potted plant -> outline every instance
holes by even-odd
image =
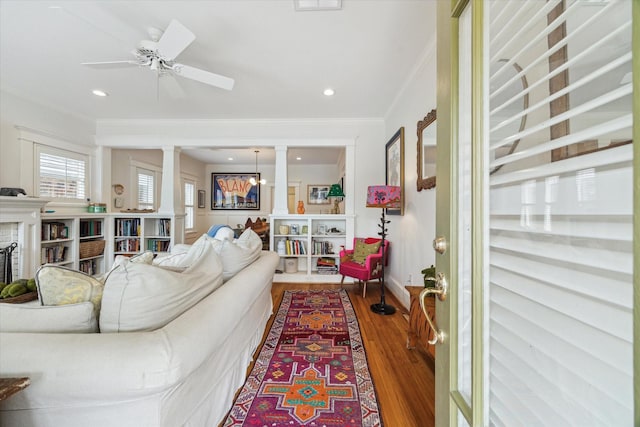
[[[429,266],[431,267],[426,268],[421,271],[424,277],[424,284],[425,288],[433,288],[436,286],[435,275],[436,274],[434,265]]]

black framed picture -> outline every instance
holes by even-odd
[[[213,172],[211,175],[211,210],[260,210],[260,183],[254,186],[250,182],[250,178],[257,178],[258,182],[260,179],[260,173],[217,173]]]
[[[398,209],[387,209],[386,213],[392,215],[404,215],[404,127],[401,127],[386,144],[385,149],[385,180],[387,185],[399,186],[401,191],[401,207]]]

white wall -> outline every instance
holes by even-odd
[[[388,141],[401,126],[405,127],[404,156],[404,167],[405,171],[404,188],[405,203],[404,216],[387,216],[392,221],[388,226],[388,238],[391,243],[391,248],[387,280],[388,287],[401,301],[405,307],[409,307],[409,294],[404,288],[410,278],[413,285],[423,285],[421,270],[435,263],[435,254],[432,248],[432,241],[435,236],[435,189],[417,191],[417,122],[425,117],[429,111],[436,108],[436,52],[435,41],[426,46],[422,60],[416,67],[385,118],[385,134]],[[384,183],[384,177],[380,184]]]
[[[18,139],[19,133],[15,126],[28,128],[39,133],[79,145],[94,145],[95,123],[90,120],[55,110],[17,97],[7,92],[1,91],[0,99],[0,187],[27,187],[26,183],[20,182],[21,169],[22,161],[32,161],[32,159],[21,159],[20,152],[20,143]]]

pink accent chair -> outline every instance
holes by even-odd
[[[376,279],[382,284],[382,245],[377,253],[367,256],[364,266],[348,259],[354,253],[354,249],[345,250],[340,250],[340,260],[339,272],[342,276],[341,283],[342,285],[346,276],[351,277],[356,279],[358,284],[363,284],[363,298],[366,297],[366,288],[369,281]],[[376,238],[354,238],[353,247],[355,248],[357,240],[363,240],[367,244],[379,242],[382,239]],[[385,257],[384,261],[386,266],[388,265],[389,245],[389,241],[385,239],[384,251]]]

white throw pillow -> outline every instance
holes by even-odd
[[[262,241],[258,235],[251,229],[246,229],[239,238],[232,242],[227,240],[221,241],[209,238],[209,240],[222,260],[223,270],[223,281],[227,281],[244,268],[259,258],[262,250]]]
[[[181,273],[151,265],[131,263],[122,264],[111,273],[106,279],[99,322],[101,332],[118,332],[149,331],[157,329],[172,321],[212,292],[222,284],[222,265],[216,253],[210,245],[206,245],[200,257],[187,269]]]
[[[53,306],[40,306],[38,302],[21,304],[12,304],[4,303],[0,304],[0,332],[47,333],[86,333],[97,332],[97,322],[93,311],[94,305],[90,302]]]

